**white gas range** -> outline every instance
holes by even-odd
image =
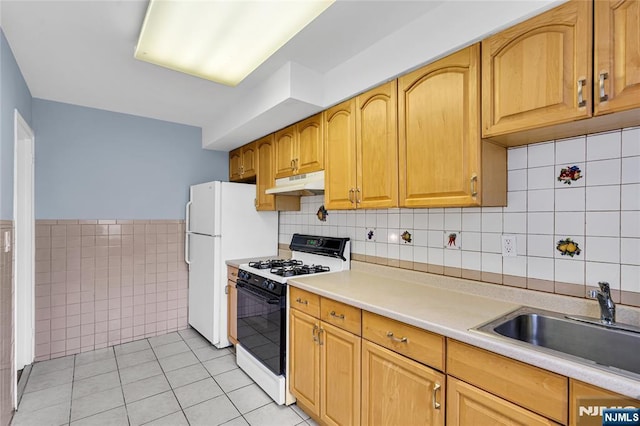
[[[328,237],[294,234],[289,247],[292,253],[291,259],[276,259],[255,261],[240,265],[236,284],[238,297],[238,343],[236,347],[237,363],[278,405],[293,402],[287,397],[286,386],[288,328],[287,281],[293,277],[339,272],[350,268],[350,238]]]

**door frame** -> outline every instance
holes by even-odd
[[[34,133],[16,108],[14,114],[14,230],[14,278],[13,282],[14,298],[14,337],[15,341],[13,374],[34,361],[35,331],[35,229],[34,206]],[[13,380],[14,392],[14,408],[17,403],[16,380]]]

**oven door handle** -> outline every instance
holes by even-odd
[[[275,305],[280,305],[280,299],[276,297],[270,297],[258,291],[253,290],[251,286],[241,281],[236,281],[236,287],[240,288],[255,296],[259,297],[263,300],[268,304]]]

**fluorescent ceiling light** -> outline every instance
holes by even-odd
[[[335,0],[250,0],[150,0],[135,52],[135,58],[185,73],[231,86],[235,86],[332,4]]]

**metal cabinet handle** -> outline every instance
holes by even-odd
[[[361,199],[360,195],[361,191],[359,187],[357,188],[356,189],[356,204],[360,204],[361,203]]]
[[[295,169],[296,173],[299,169],[299,158],[297,158],[294,161]]]
[[[603,102],[608,100],[608,95],[605,93],[604,82],[607,78],[608,80],[608,74],[607,72],[603,72],[599,74],[599,83],[600,97],[600,101]]]
[[[296,300],[296,302],[304,305],[308,305],[308,301],[306,300],[303,301],[299,296]]]
[[[435,383],[433,388],[432,401],[434,410],[435,409],[440,409],[441,405],[437,400],[436,396],[437,392],[441,387],[442,386],[438,383]]]
[[[352,187],[349,191],[349,195],[348,197],[350,202],[353,204],[355,203],[355,199],[354,194],[355,196],[355,191]]]
[[[293,159],[291,159],[291,170],[294,171],[295,171],[295,160]]]
[[[578,106],[579,108],[587,106],[586,105],[586,100],[584,99],[583,92],[583,88],[586,84],[586,79],[579,79],[577,82],[577,96]]]
[[[470,188],[471,196],[477,196],[477,185],[478,177],[476,174],[472,174],[471,178],[470,179]]]
[[[333,317],[339,319],[344,320],[345,316],[344,314],[338,314],[334,311],[331,311],[330,314]]]
[[[227,294],[228,296],[229,292],[229,285],[228,285],[226,286],[225,287],[225,294]]]
[[[323,345],[324,343],[324,341],[320,338],[321,334],[324,334],[324,329],[320,328],[319,327],[318,334],[318,343],[319,345]]]
[[[399,338],[395,337],[393,332],[392,331],[388,331],[386,335],[392,340],[396,342],[402,343],[406,343],[408,342],[408,338],[406,337]]]
[[[317,324],[314,324],[312,331],[312,335],[313,339],[314,342],[319,343],[319,340],[317,336],[316,337],[317,332],[318,334],[319,328]]]

